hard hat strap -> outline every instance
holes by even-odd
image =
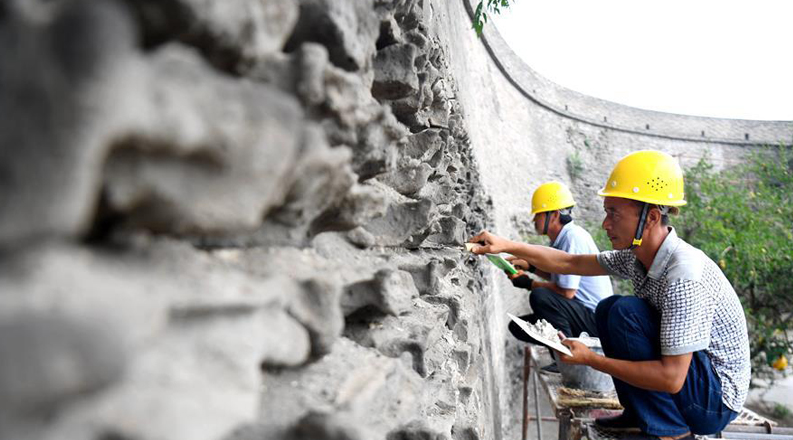
[[[644,202],[640,215],[637,228],[635,233],[635,237],[630,248],[630,249],[634,249],[642,244],[643,229],[645,225],[647,214],[649,210],[649,204]]]
[[[550,214],[551,212],[546,211],[545,214],[544,228],[543,229],[542,235],[547,235],[548,231],[550,218]]]

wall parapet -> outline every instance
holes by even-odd
[[[540,106],[563,117],[599,127],[647,136],[695,142],[753,146],[772,144],[793,145],[793,121],[760,121],[683,115],[636,108],[593,97],[568,89],[553,82],[537,73],[512,50],[493,25],[484,27],[480,40],[498,68],[508,81],[525,97]],[[474,0],[462,0],[469,17],[473,18]]]

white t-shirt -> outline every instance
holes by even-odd
[[[594,311],[599,301],[613,294],[612,286],[608,276],[589,276],[550,274],[552,282],[565,289],[577,289],[574,299],[580,302],[589,309]],[[573,254],[597,254],[599,251],[590,234],[585,230],[572,222],[565,224],[551,247]]]

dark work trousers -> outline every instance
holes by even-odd
[[[722,390],[720,380],[714,370],[707,354],[703,351],[693,352],[691,362],[683,388],[676,394],[647,390],[635,387],[613,377],[620,402],[625,409],[624,414],[638,421],[638,426],[647,434],[658,436],[677,436],[690,431],[694,434],[712,434],[720,431],[738,415],[722,402]],[[646,300],[630,296],[612,296],[601,301],[596,308],[596,317],[601,343],[606,357],[634,361],[657,360],[661,359],[660,342],[660,315]]]
[[[521,319],[533,324],[540,319],[546,320],[567,337],[578,337],[581,332],[586,332],[591,336],[596,337],[598,333],[594,311],[587,308],[579,301],[568,299],[547,288],[538,287],[531,291],[529,298],[532,314],[521,316]],[[510,321],[508,328],[514,337],[522,341],[540,345],[544,345],[529,336],[515,323]]]

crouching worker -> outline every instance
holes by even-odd
[[[668,215],[685,204],[682,171],[672,156],[656,151],[640,151],[628,155],[618,162],[599,195],[604,196],[605,219],[602,224],[615,250],[588,255],[575,255],[547,247],[512,242],[484,231],[470,241],[485,244],[473,250],[477,253],[508,252],[546,272],[593,276],[608,274],[632,280],[635,297],[612,296],[599,303],[594,314],[605,356],[597,355],[579,342],[565,341],[574,356],[558,355],[563,362],[587,365],[611,375],[624,411],[620,416],[595,420],[603,429],[639,428],[642,434],[622,438],[643,439],[693,439],[693,434],[711,434],[722,430],[740,411],[747,395],[750,378],[749,346],[745,316],[737,295],[717,265],[702,252],[683,241],[667,223]]]
[[[598,331],[595,322],[595,308],[602,299],[612,295],[612,287],[608,276],[588,276],[552,274],[537,269],[524,261],[513,257],[511,261],[516,268],[523,269],[549,281],[545,282],[535,281],[521,270],[518,274],[508,275],[515,287],[524,288],[531,291],[529,298],[532,314],[520,318],[533,324],[539,319],[544,319],[568,337],[578,337],[582,331],[597,337]],[[549,182],[538,187],[533,194],[531,203],[534,227],[537,233],[548,236],[551,242],[551,247],[573,254],[586,254],[597,253],[598,249],[589,233],[578,225],[574,224],[571,211],[575,203],[571,192],[564,184],[557,182]],[[515,322],[509,322],[509,330],[513,336],[520,340],[531,343],[538,343],[519,328]],[[558,371],[554,363],[543,369],[550,371]]]

